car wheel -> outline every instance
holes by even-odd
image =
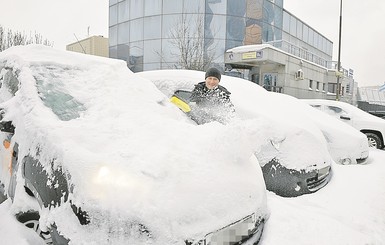
[[[369,147],[374,147],[378,149],[381,149],[383,147],[382,142],[379,136],[373,133],[365,133],[368,139]]]
[[[16,217],[17,220],[33,230],[43,239],[46,244],[53,244],[51,236],[50,231],[42,231],[40,228],[39,222],[40,216],[38,212],[36,211],[29,211],[27,212],[22,212],[17,214]]]

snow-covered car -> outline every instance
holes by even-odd
[[[130,71],[123,61],[58,50],[41,45],[30,45],[10,48],[0,53],[0,108],[1,120],[0,171],[1,201],[8,197],[12,201],[10,212],[14,213],[18,220],[35,229],[49,244],[229,244],[254,243],[260,239],[264,224],[268,217],[266,202],[266,189],[262,173],[250,144],[249,134],[258,134],[258,130],[250,123],[241,122],[237,125],[211,125],[201,128],[191,124],[150,81],[141,78]],[[238,142],[233,145],[221,142]]]
[[[282,116],[283,112],[273,105],[281,102],[270,99],[268,92],[259,86],[243,79],[223,75],[220,84],[227,88],[231,93],[231,99],[234,105],[238,117],[232,121],[255,119],[258,127],[260,127],[259,141],[253,145],[262,170],[267,189],[281,196],[292,197],[314,192],[325,186],[330,179],[330,175],[332,159],[328,151],[327,144],[323,135],[317,126],[308,121]],[[186,101],[189,93],[199,81],[204,80],[204,73],[199,71],[179,70],[162,70],[160,71],[148,71],[136,73],[140,76],[150,80],[168,97],[178,96]]]
[[[304,116],[310,119],[322,132],[328,144],[329,151],[331,154],[335,162],[341,164],[365,164],[369,157],[369,147],[367,139],[365,135],[354,128],[342,122],[337,119],[322,112],[312,107],[306,103],[304,103],[304,100],[300,100],[290,96],[286,96],[286,102],[284,108],[288,105],[292,108],[296,108],[296,111],[291,110],[292,114],[300,118]],[[290,111],[290,108],[285,108],[286,109]]]
[[[339,164],[365,164],[369,156],[369,147],[365,135],[355,129],[324,113],[310,106],[299,99],[285,94],[271,92],[267,92],[268,97],[258,96],[267,103],[264,113],[268,113],[272,111],[279,111],[279,115],[282,119],[289,118],[291,120],[295,119],[298,123],[301,121],[313,123],[318,128],[317,131],[321,131],[326,141],[329,152],[335,162]]]
[[[314,99],[306,99],[305,102],[314,107],[350,125],[366,135],[369,143],[369,147],[374,147],[380,149],[384,148],[385,130],[385,120],[381,118],[372,115],[352,105],[345,102],[328,100]]]

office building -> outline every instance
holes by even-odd
[[[189,68],[194,69],[188,62],[202,63],[208,60],[211,66],[215,66],[221,69],[224,73],[241,76],[263,86],[268,90],[285,93],[301,98],[325,98],[332,99],[336,97],[336,76],[340,76],[340,94],[342,100],[352,100],[352,94],[354,83],[352,72],[342,69],[340,73],[336,71],[336,62],[332,62],[333,42],[283,8],[283,0],[109,0],[109,57],[125,60],[129,68],[135,72],[148,70]],[[235,47],[241,47],[247,45],[250,50]],[[203,70],[202,65],[196,68]]]
[[[87,54],[105,57],[109,57],[108,38],[106,38],[102,36],[93,36],[86,38],[73,43],[66,46],[66,50],[71,51]]]

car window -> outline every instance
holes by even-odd
[[[186,103],[190,102],[191,98],[191,93],[192,95],[191,91],[182,90],[179,90],[175,91],[174,95],[186,102],[188,102]]]
[[[45,106],[49,107],[59,118],[60,120],[67,121],[80,117],[80,112],[87,110],[84,105],[75,99],[65,87],[65,81],[70,77],[69,70],[61,67],[48,66],[46,67],[33,67],[35,72],[34,77],[36,81],[37,88],[39,95]]]
[[[19,89],[19,81],[15,75],[13,74],[13,70],[9,68],[3,68],[2,70],[1,68],[0,78],[0,82],[1,86],[4,86],[13,97]]]

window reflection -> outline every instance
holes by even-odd
[[[130,40],[131,42],[136,41],[143,40],[143,19],[137,19],[130,22]]]
[[[109,57],[112,58],[118,58],[117,53],[117,46],[110,46],[109,49]]]
[[[244,39],[245,29],[245,22],[246,22],[244,18],[228,16],[226,21],[227,27],[226,39],[231,40],[237,40],[241,41]]]
[[[118,5],[113,5],[115,6],[111,6],[109,10],[109,26],[112,26],[117,24],[118,20],[117,12],[118,8]]]
[[[124,22],[129,20],[129,1],[123,1],[118,4],[118,19],[119,23]]]
[[[132,72],[137,72],[143,71],[143,43],[141,40],[140,42],[136,42],[130,43],[129,50],[129,64],[128,66]]]
[[[228,17],[235,16],[239,17],[243,17],[245,16],[246,8],[246,0],[228,0],[227,5],[228,3],[227,12]]]
[[[177,63],[179,56],[179,51],[177,47],[173,44],[173,40],[169,39],[163,39],[162,42],[162,55],[163,59],[167,61],[164,67],[170,68],[174,68],[173,63]]]
[[[109,45],[112,46],[118,45],[117,44],[117,26],[112,26],[114,27],[110,27],[109,30]]]
[[[226,35],[225,25],[222,23],[226,23],[226,16],[222,15],[206,15],[206,24],[205,26],[210,29],[209,32],[212,36],[214,38],[216,38],[225,39]],[[205,37],[209,37],[208,35]]]
[[[143,17],[143,5],[144,1],[142,0],[130,0],[130,19],[134,19],[138,18]]]
[[[161,33],[163,38],[170,38],[171,31],[174,30],[175,30],[177,23],[178,19],[179,21],[181,17],[180,15],[164,15],[162,21],[162,33]]]
[[[147,16],[156,15],[160,15],[161,13],[162,4],[162,0],[144,0],[144,15]]]
[[[118,44],[121,44],[129,42],[129,35],[130,37],[129,30],[129,22],[125,22],[123,23],[118,25]]]
[[[162,62],[161,61],[161,41],[159,40],[150,40],[148,41],[144,41],[144,46],[143,50],[144,58],[143,62],[146,63]]]
[[[184,13],[204,13],[205,7],[205,0],[185,0],[184,3],[184,8],[183,6]]]
[[[163,14],[167,14],[182,13],[183,1],[181,0],[163,0]]]
[[[144,27],[145,25],[144,32],[144,39],[153,39],[157,38],[160,39],[161,37],[161,16],[154,16],[152,17],[148,17],[144,18]]]
[[[208,3],[206,6],[206,13],[221,14],[226,14],[226,6],[227,1],[225,0],[208,0],[207,3]]]

